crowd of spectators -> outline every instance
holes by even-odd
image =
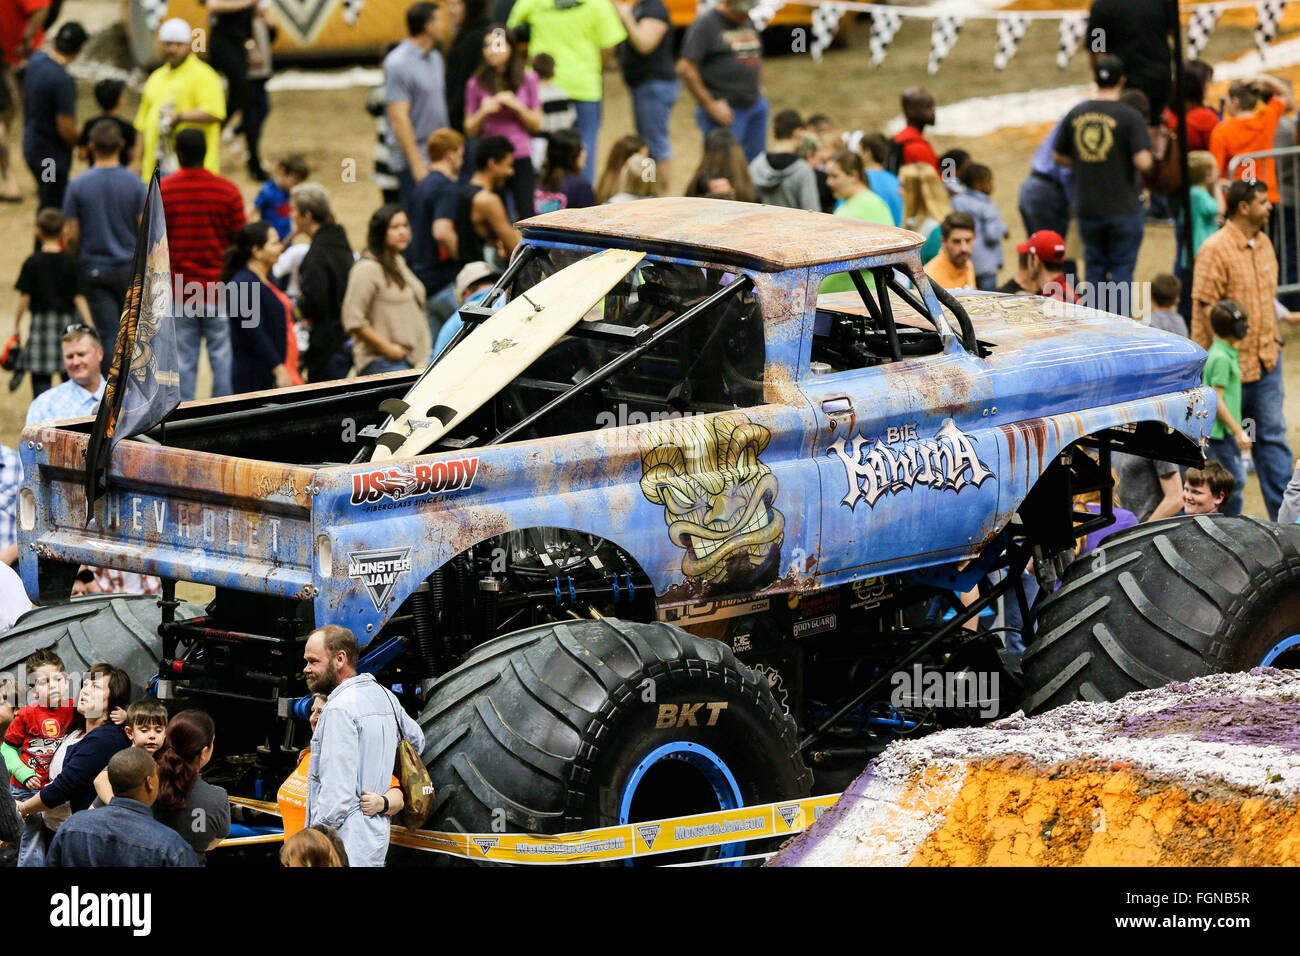
[[[1197,469],[1115,453],[1117,523],[1080,543],[1081,554],[1118,529],[1179,514],[1242,513],[1247,473],[1255,471],[1269,518],[1300,521],[1300,469],[1286,440],[1280,322],[1300,320],[1278,286],[1297,282],[1298,185],[1259,153],[1300,143],[1291,84],[1267,74],[1231,83],[1222,112],[1205,105],[1213,69],[1191,60],[1174,90],[1166,37],[1177,26],[1157,0],[1095,0],[1091,25],[1112,41],[1091,59],[1095,90],[1063,115],[1035,151],[1016,198],[1022,229],[1010,264],[1002,256],[1012,230],[998,211],[993,170],[960,148],[938,153],[925,134],[936,123],[936,98],[919,86],[901,91],[899,132],[840,129],[829,115],[770,108],[762,82],[762,41],[749,16],[755,0],[719,0],[686,29],[676,58],[664,0],[517,0],[499,20],[484,0],[464,0],[455,9],[422,0],[405,10],[407,37],[388,51],[370,108],[378,123],[375,178],[384,199],[355,247],[303,154],[282,155],[268,174],[260,154],[273,28],[263,0],[209,0],[210,49],[196,54],[191,24],[173,17],[159,28],[163,62],[148,78],[133,122],[119,116],[124,84],[102,79],[92,90],[100,112],[78,125],[76,83],[68,69],[88,41],[81,24],[66,21],[42,44],[47,8],[35,0],[18,36],[0,36],[0,201],[20,200],[7,143],[15,96],[9,71],[24,61],[22,155],[38,182],[33,252],[19,266],[14,330],[28,317],[23,370],[32,380],[27,425],[93,414],[102,398],[150,179],[157,168],[171,261],[182,398],[197,397],[200,349],[207,349],[213,397],[424,366],[457,332],[457,308],[480,300],[520,243],[519,221],[541,213],[668,194],[675,170],[668,118],[684,87],[693,100],[703,150],[698,166],[675,186],[685,194],[822,212],[916,232],[925,275],[943,289],[1027,294],[1102,308],[1196,342],[1209,352],[1202,379],[1219,397],[1207,464]],[[216,746],[213,719],[197,709],[171,715],[151,696],[131,701],[128,675],[108,662],[88,668],[75,698],[59,655],[46,649],[28,658],[29,701],[15,712],[0,705],[12,801],[0,801],[0,838],[16,844],[18,866],[199,865],[232,827],[226,792],[202,778]],[[357,673],[357,640],[329,624],[311,633],[305,649],[313,737],[277,796],[285,820],[285,866],[383,865],[391,817],[403,807],[391,757],[401,737],[423,744],[419,728],[370,675]],[[19,456],[0,445],[0,632],[30,605],[13,575]],[[632,98],[635,131],[616,139],[597,175],[605,58],[614,54]],[[1133,276],[1150,223],[1174,217],[1175,259],[1150,282],[1151,311],[1141,315]],[[73,591],[158,592],[157,579],[87,566]],[[221,171],[223,132],[245,136],[248,173],[262,184],[250,201]],[[1188,151],[1187,210],[1169,183],[1180,96]],[[849,276],[826,279],[822,293],[853,290]],[[1083,246],[1082,264],[1066,252],[1072,225]],[[1269,236],[1286,234],[1285,256]]]

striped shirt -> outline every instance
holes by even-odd
[[[1220,229],[1208,237],[1196,253],[1191,331],[1191,338],[1207,351],[1214,339],[1209,314],[1217,303],[1225,299],[1236,300],[1249,319],[1249,330],[1244,339],[1227,341],[1239,354],[1243,384],[1258,381],[1264,373],[1274,370],[1279,356],[1279,333],[1274,303],[1277,292],[1278,265],[1273,246],[1267,234],[1261,231],[1250,241],[1233,222],[1229,221]]]
[[[160,188],[164,209],[173,280],[179,277],[182,282],[214,283],[219,279],[223,254],[246,223],[243,198],[234,182],[204,169],[182,169],[161,179]]]

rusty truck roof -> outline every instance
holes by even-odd
[[[739,261],[766,272],[908,251],[923,244],[922,236],[906,230],[823,213],[760,204],[700,198],[677,197],[648,199],[553,212],[526,219],[520,225],[526,238],[574,242],[577,234],[600,237],[601,243],[640,249],[655,245],[680,255],[680,246],[708,250],[716,258]]]

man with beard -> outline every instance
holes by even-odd
[[[384,795],[389,789],[400,734],[422,751],[425,737],[419,725],[404,711],[392,693],[377,683],[372,673],[357,674],[358,646],[352,631],[336,625],[326,625],[310,633],[304,652],[304,673],[309,691],[329,695],[312,739],[309,768],[305,826],[324,824],[338,829],[351,866],[384,866],[388,847],[391,819],[386,812],[368,816],[361,811],[360,798],[363,791]]]
[[[964,212],[954,212],[946,216],[940,227],[942,240],[940,252],[925,264],[925,272],[932,282],[945,289],[976,289],[976,279],[971,257],[975,234],[973,216]]]

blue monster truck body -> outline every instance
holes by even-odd
[[[164,622],[160,695],[261,712],[272,751],[288,734],[271,718],[290,719],[302,638],[313,625],[340,623],[358,635],[364,666],[388,675],[432,726],[474,696],[462,686],[502,640],[542,629],[573,658],[577,632],[617,619],[685,634],[676,650],[652,650],[660,638],[623,635],[642,663],[623,670],[593,649],[582,679],[604,687],[585,712],[657,661],[697,658],[762,673],[804,741],[775,748],[832,759],[834,737],[847,754],[927,719],[861,690],[896,666],[1000,667],[996,633],[977,640],[959,625],[1008,590],[1032,555],[1045,582],[1072,552],[1077,534],[1111,521],[1109,450],[1195,463],[1214,420],[1215,396],[1199,382],[1204,352],[1191,342],[1113,315],[1032,297],[932,290],[919,262],[920,237],[906,231],[771,207],[681,199],[551,213],[523,224],[524,245],[492,297],[498,304],[585,255],[616,246],[647,256],[587,319],[423,456],[375,464],[367,454],[384,420],[379,402],[404,395],[416,373],[400,373],[184,405],[150,441],[123,441],[109,471],[109,491],[86,528],[81,478],[87,423],[34,427],[23,432],[22,577],[32,597],[58,593],[77,564],[107,565],[160,576],[216,588],[205,620]],[[630,810],[554,812],[570,827]],[[573,739],[547,745],[577,753],[586,718],[572,717]],[[806,789],[806,773],[794,752],[786,789]],[[615,773],[624,797],[643,751]],[[520,827],[545,829],[552,815],[520,812]],[[1079,511],[1075,497],[1098,491],[1100,515]],[[537,708],[559,714],[564,708],[533,688]],[[953,600],[984,580],[978,601]],[[492,310],[465,313],[469,329]],[[534,806],[516,793],[504,805]],[[455,362],[455,344],[436,361]]]

